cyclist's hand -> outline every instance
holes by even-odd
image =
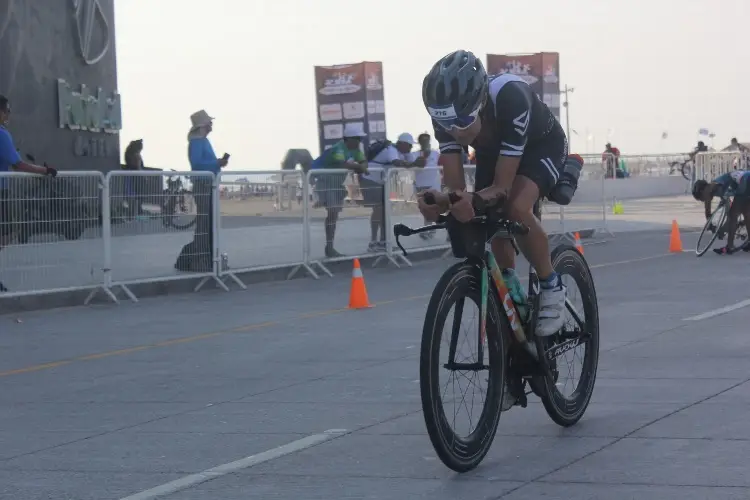
[[[420,212],[428,222],[436,222],[441,214],[448,210],[448,203],[447,196],[436,190],[433,189],[429,190],[423,191],[418,194],[417,202]],[[431,205],[425,204],[424,197],[425,193],[431,193],[435,198],[436,203]]]
[[[418,158],[413,162],[414,166],[419,167],[424,167],[426,164],[426,160],[425,158],[420,156],[419,158]]]
[[[46,171],[45,175],[53,177],[53,178],[57,176],[57,170],[54,168],[47,166],[45,166],[46,170]]]
[[[472,193],[464,191],[457,191],[456,194],[460,197],[459,201],[453,204],[450,210],[452,215],[460,222],[467,222],[475,217],[475,213],[472,202]]]
[[[224,158],[219,158],[218,160],[218,164],[220,168],[221,168],[227,165],[228,163],[228,159]]]

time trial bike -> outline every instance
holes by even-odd
[[[533,393],[540,398],[547,413],[555,423],[566,427],[576,424],[586,411],[594,389],[599,355],[599,322],[597,297],[591,272],[582,254],[571,245],[559,245],[551,252],[555,272],[572,279],[582,296],[582,309],[566,299],[566,311],[572,319],[555,335],[548,337],[534,336],[539,311],[539,281],[536,271],[530,266],[528,278],[528,300],[522,304],[515,303],[489,245],[493,238],[509,239],[519,254],[514,235],[528,234],[528,228],[521,224],[509,221],[500,214],[484,214],[466,223],[460,223],[450,215],[440,217],[437,223],[415,229],[398,223],[393,228],[397,246],[407,255],[398,238],[438,229],[448,229],[454,256],[463,259],[445,271],[435,287],[428,305],[423,327],[420,357],[420,388],[423,413],[429,437],[438,456],[447,467],[458,472],[466,472],[478,466],[491,447],[502,412],[514,406],[526,407],[529,395]],[[457,412],[445,412],[444,403],[457,402],[472,412],[477,405],[473,395],[445,396],[449,387],[462,389],[472,384],[484,387],[487,397],[480,401],[476,420],[469,414],[470,430],[465,434],[459,434],[455,427]],[[583,349],[580,379],[571,394],[565,396],[559,389],[563,362],[579,348]],[[461,358],[456,352],[468,342],[459,340],[462,314],[473,305],[479,312],[478,329],[469,333],[470,355]],[[440,350],[446,324],[450,325],[447,360],[440,362]],[[440,373],[446,371],[453,382],[441,386]],[[536,203],[534,213],[541,219],[540,204]],[[434,197],[428,192],[424,202],[434,203]],[[455,203],[458,199],[453,192],[451,201]],[[453,321],[447,321],[453,308]]]

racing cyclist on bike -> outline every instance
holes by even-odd
[[[710,183],[704,180],[697,180],[694,184],[692,190],[693,197],[697,200],[704,202],[706,220],[710,219],[712,214],[711,201],[714,196],[723,197],[729,189],[733,191],[734,195],[727,218],[728,232],[727,246],[713,250],[716,253],[722,255],[730,255],[738,250],[734,245],[734,241],[739,215],[743,214],[746,225],[750,220],[750,170],[734,170],[718,177]],[[750,252],[750,240],[745,242],[741,249]],[[718,229],[714,227],[710,230],[716,231]]]
[[[541,285],[539,317],[536,334],[542,336],[554,335],[563,327],[566,289],[552,265],[548,238],[540,222],[533,214],[533,207],[540,198],[549,194],[558,180],[568,153],[566,136],[558,121],[527,83],[517,76],[508,73],[489,78],[481,62],[471,51],[458,50],[440,59],[424,79],[422,91],[424,104],[432,119],[436,139],[440,145],[445,185],[461,199],[451,205],[448,195],[434,190],[420,194],[418,200],[419,209],[427,220],[434,221],[447,210],[460,222],[470,221],[475,214],[475,209],[501,208],[508,219],[528,226],[530,233],[517,239],[522,252],[537,271]],[[509,240],[494,239],[492,249],[515,302],[524,289],[514,272],[515,252]],[[476,150],[476,172],[475,193],[466,192],[462,155],[470,145]],[[435,205],[425,204],[424,195],[431,192],[435,199]]]

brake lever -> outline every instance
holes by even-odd
[[[402,245],[399,240],[399,238],[400,237],[396,236],[396,243],[399,248],[402,251],[403,255],[403,256],[407,256],[408,254],[406,250]]]
[[[405,257],[407,252],[400,242],[399,237],[402,236],[409,236],[414,233],[409,227],[400,223],[393,226],[393,231],[396,241],[397,245],[402,252]]]

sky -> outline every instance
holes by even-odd
[[[188,169],[186,137],[192,112],[205,108],[215,119],[211,141],[218,155],[231,153],[228,170],[277,170],[288,148],[303,148],[318,156],[314,66],[382,60],[388,136],[393,139],[404,130],[416,134],[429,130],[430,121],[421,101],[421,80],[436,60],[455,49],[469,49],[485,60],[485,54],[560,52],[560,83],[575,88],[570,98],[571,150],[579,153],[600,152],[608,139],[625,154],[683,152],[694,148],[700,127],[717,134],[712,144],[720,150],[733,136],[750,143],[750,113],[746,97],[750,74],[746,47],[749,0],[718,0],[715,5],[703,0],[491,0],[432,1],[288,0],[115,0],[115,15],[119,90],[123,108],[122,144],[143,137],[145,163],[156,168]]]

